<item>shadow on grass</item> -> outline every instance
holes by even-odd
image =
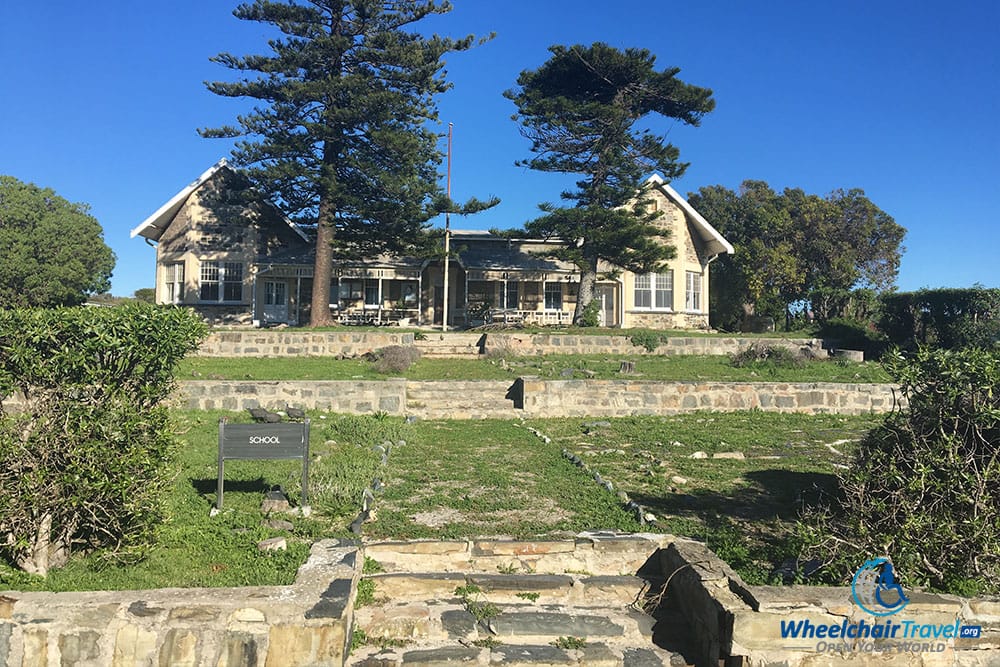
[[[748,521],[777,518],[788,521],[795,520],[802,506],[836,494],[837,478],[834,474],[771,469],[746,472],[742,477],[747,483],[726,491],[700,489],[660,496],[636,493],[631,495],[636,502],[649,507],[654,514],[699,518],[704,518],[720,515]]]
[[[276,486],[268,482],[262,477],[251,479],[224,480],[224,492],[237,492],[265,494]],[[191,485],[200,496],[207,497],[214,503],[218,485],[218,478],[209,479],[190,479]]]

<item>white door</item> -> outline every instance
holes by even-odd
[[[286,282],[276,281],[265,281],[264,285],[265,297],[263,314],[265,322],[277,322],[288,323],[288,309],[287,298],[288,286]]]

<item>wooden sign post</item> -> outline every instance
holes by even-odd
[[[311,422],[307,419],[301,423],[255,424],[228,424],[225,418],[221,418],[219,425],[217,507],[221,511],[223,504],[224,461],[228,459],[253,460],[288,459],[302,459],[302,482],[301,505],[308,506],[308,500],[309,427]]]

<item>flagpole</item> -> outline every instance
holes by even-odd
[[[450,215],[451,181],[452,141],[453,123],[449,122],[448,127],[447,161],[446,184],[446,194],[449,200],[448,210],[446,208],[445,229],[445,256],[444,260],[443,297],[443,308],[442,331],[447,331],[448,327],[449,280],[450,240]]]

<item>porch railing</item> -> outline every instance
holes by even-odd
[[[488,323],[516,324],[555,325],[568,325],[572,323],[574,313],[567,311],[546,310],[542,311],[507,309],[491,309],[487,314]]]

